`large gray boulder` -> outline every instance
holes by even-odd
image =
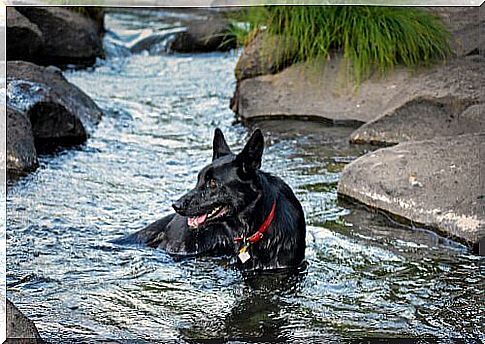
[[[6,13],[7,17],[6,34],[7,39],[6,50],[8,60],[25,60],[32,61],[40,54],[44,43],[42,32],[39,30],[38,26],[31,22],[24,16],[17,11],[14,7],[7,7]]]
[[[353,84],[348,82],[343,72],[346,69],[340,56],[335,56],[330,60],[312,64],[308,63],[292,65],[281,72],[273,75],[264,75],[243,80],[238,84],[231,107],[242,120],[249,120],[257,118],[286,117],[317,118],[336,123],[366,123],[394,111],[409,112],[406,107],[415,107],[423,99],[427,99],[431,102],[421,102],[421,112],[427,112],[440,99],[459,99],[462,106],[479,102],[485,79],[483,71],[485,61],[483,57],[476,55],[468,57],[452,59],[446,63],[438,64],[430,68],[412,72],[400,66],[384,77],[375,76],[362,82],[357,88]]]
[[[451,45],[454,52],[457,56],[464,56],[478,54],[485,56],[485,11],[483,5],[480,7],[434,7],[429,9],[438,15],[451,33]]]
[[[472,133],[485,132],[485,117],[483,113],[485,108],[483,103],[474,104],[471,98],[461,99],[450,95],[444,98],[432,99],[413,99],[395,110],[363,125],[353,132],[350,139],[352,143],[366,143],[382,145],[391,145],[406,141],[414,140],[416,141],[434,138],[440,136],[454,136]]]
[[[356,130],[351,136],[351,141],[355,143],[394,144],[410,140],[422,140],[440,136],[450,136],[481,132],[485,132],[485,118],[483,114],[483,105],[484,101],[483,90],[485,86],[485,57],[476,55],[456,59],[442,66],[438,66],[419,76],[412,82],[401,87],[403,91],[400,105],[391,108],[381,115]]]
[[[362,156],[345,167],[337,189],[339,194],[394,215],[399,220],[421,227],[428,227],[444,235],[464,242],[478,250],[478,241],[485,236],[484,185],[483,166],[485,147],[485,133],[446,137],[438,137],[431,140],[401,143],[393,147],[380,149]]]
[[[342,79],[339,74],[341,59],[335,58],[329,61],[321,61],[317,64],[301,63],[293,65],[276,74],[259,76],[241,80],[238,84],[231,103],[232,110],[243,120],[251,120],[261,118],[271,118],[292,117],[304,119],[315,118],[337,123],[355,122],[364,123],[373,119],[392,99],[392,95],[388,92],[383,94],[382,89],[390,88],[394,82],[369,80],[364,83],[357,92],[337,81]],[[399,81],[404,78],[401,72],[398,76]],[[372,103],[367,99],[373,99]]]
[[[92,99],[77,87],[66,80],[59,69],[52,67],[44,67],[22,61],[8,61],[7,66],[7,103],[21,112],[28,114],[34,126],[34,132],[38,132],[41,118],[55,125],[51,130],[60,131],[51,135],[57,138],[64,136],[70,140],[75,132],[83,141],[102,117],[102,112]],[[41,132],[46,133],[45,127]]]
[[[6,159],[7,171],[9,175],[20,175],[35,170],[38,166],[37,155],[34,143],[34,138],[30,121],[25,114],[7,106],[7,142]]]
[[[27,343],[31,344],[44,343],[34,323],[23,314],[13,303],[6,299],[6,335],[7,339],[6,343]]]
[[[23,15],[31,22],[38,26],[43,35],[44,41],[42,52],[33,61],[40,64],[69,65],[67,64],[82,65],[91,65],[95,63],[97,57],[103,57],[104,55],[99,24],[87,17],[61,7],[46,7],[18,6],[14,8]]]

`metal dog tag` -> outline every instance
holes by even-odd
[[[240,252],[238,256],[242,263],[244,264],[246,262],[251,258],[250,254],[246,251],[241,251],[243,252]]]

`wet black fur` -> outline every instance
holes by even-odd
[[[271,211],[272,203],[276,201],[275,216],[268,230],[260,241],[249,246],[250,259],[244,265],[237,259],[238,266],[245,270],[260,270],[298,267],[303,262],[305,249],[305,222],[302,207],[289,186],[282,179],[260,170],[264,141],[261,131],[257,129],[252,135],[242,152],[236,155],[231,152],[221,131],[216,129],[214,138],[212,163],[202,169],[199,174],[196,187],[176,201],[172,207],[177,211],[151,224],[147,227],[118,241],[118,243],[145,244],[151,247],[164,249],[170,254],[178,256],[187,256],[204,254],[237,256],[242,244],[233,240],[238,236],[248,237],[256,232]],[[187,217],[208,213],[219,205],[227,206],[231,211],[219,218],[207,221],[202,227],[195,229],[188,227]]]

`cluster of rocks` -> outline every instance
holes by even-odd
[[[42,65],[75,65],[88,66],[94,64],[96,58],[104,56],[102,44],[102,24],[88,17],[61,7],[25,7],[7,7],[7,47],[6,52],[8,60],[21,60],[33,62]]]
[[[242,121],[264,118],[287,117],[306,119],[317,118],[332,124],[361,124],[348,140],[354,143],[367,143],[392,147],[381,149],[363,156],[346,166],[338,186],[338,195],[358,201],[377,209],[382,210],[407,223],[434,229],[442,234],[466,243],[478,250],[479,239],[485,237],[485,202],[484,174],[485,131],[484,100],[485,72],[485,21],[484,8],[432,8],[441,17],[452,33],[451,45],[455,54],[446,61],[413,71],[398,67],[383,77],[376,75],[355,86],[345,73],[346,64],[339,52],[327,60],[291,65],[291,47],[278,49],[278,37],[273,37],[274,48],[262,54],[264,32],[258,34],[244,50],[236,68],[237,87],[230,105]]]
[[[73,11],[58,7],[7,7],[7,14],[7,122],[7,175],[9,179],[35,170],[38,166],[37,151],[78,144],[85,141],[94,127],[101,119],[102,111],[85,93],[65,79],[60,68],[67,66],[83,67],[94,64],[97,57],[103,57],[102,40],[103,29],[100,23]]]

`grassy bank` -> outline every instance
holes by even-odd
[[[284,49],[283,53],[293,62],[305,61],[317,58],[327,58],[335,51],[341,51],[356,81],[359,82],[376,69],[383,73],[399,64],[407,66],[425,65],[446,58],[450,53],[449,34],[439,19],[427,11],[421,9],[390,7],[356,6],[269,6],[248,8],[238,19],[247,23],[245,28],[238,27],[233,30],[241,44],[247,44],[256,30],[267,30],[267,37],[278,34],[284,41],[277,47],[267,45],[267,49]]]

